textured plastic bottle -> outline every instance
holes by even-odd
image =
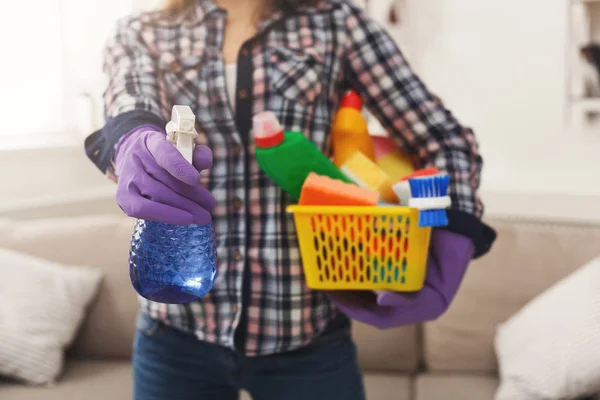
[[[255,115],[253,119],[253,134],[256,146],[255,155],[259,165],[266,175],[270,177],[275,183],[295,200],[298,201],[304,181],[311,172],[349,183],[352,183],[315,145],[300,132],[283,132],[278,120],[272,112],[268,111]]]
[[[137,220],[131,243],[129,262],[130,268],[130,279],[135,289],[142,297],[156,302],[170,304],[186,304],[202,298],[212,287],[216,276],[217,255],[214,231],[212,224],[202,226],[198,225],[180,226],[145,220]],[[194,127],[195,118],[190,108],[186,106],[174,106],[172,121],[166,126],[170,137],[177,143],[177,147],[190,163],[196,134]]]
[[[351,156],[358,150],[375,163],[375,151],[369,134],[367,122],[361,112],[363,107],[362,100],[360,96],[354,91],[349,91],[343,96],[340,107],[333,120],[331,131],[334,159],[334,164],[340,168],[347,160]]]

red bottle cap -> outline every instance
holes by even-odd
[[[341,108],[352,108],[361,111],[363,107],[362,99],[358,93],[353,90],[349,90],[343,97],[341,101]]]
[[[253,116],[253,133],[256,146],[260,148],[268,148],[275,147],[284,141],[284,133],[274,113],[266,111]]]
[[[426,176],[437,175],[439,171],[436,167],[430,167],[418,170],[417,170],[406,176],[401,179],[401,181],[407,181],[413,178],[421,177]]]

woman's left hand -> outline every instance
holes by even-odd
[[[382,329],[405,325],[416,324],[436,319],[445,313],[453,300],[475,251],[472,240],[464,236],[444,230],[433,230],[432,236],[425,283],[423,289],[416,293],[384,292],[378,294],[368,291],[332,291],[327,294],[340,310],[351,318],[376,327]]]

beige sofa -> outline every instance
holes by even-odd
[[[496,325],[509,317],[537,294],[587,261],[600,253],[600,227],[568,225],[546,222],[495,220],[488,222],[498,230],[499,238],[492,252],[472,265],[461,290],[448,313],[437,321],[423,325],[383,331],[355,324],[355,335],[365,376],[369,400],[492,400],[497,383],[493,341]],[[132,220],[112,215],[63,219],[13,222],[0,220],[0,245],[65,263],[92,265],[103,269],[106,275],[100,294],[92,306],[75,343],[69,351],[66,369],[59,383],[51,388],[32,388],[6,382],[0,384],[0,400],[60,400],[64,399],[111,400],[132,399],[131,370],[129,361],[136,309],[136,299],[128,279],[126,260]]]

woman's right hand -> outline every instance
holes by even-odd
[[[211,222],[211,212],[215,206],[215,199],[200,183],[200,171],[212,167],[213,157],[211,150],[205,146],[196,146],[193,156],[193,165],[189,163],[175,147],[166,140],[166,135],[155,126],[137,128],[122,139],[115,156],[115,171],[118,177],[116,200],[121,209],[130,217],[178,225],[187,225],[194,224],[205,225]]]

